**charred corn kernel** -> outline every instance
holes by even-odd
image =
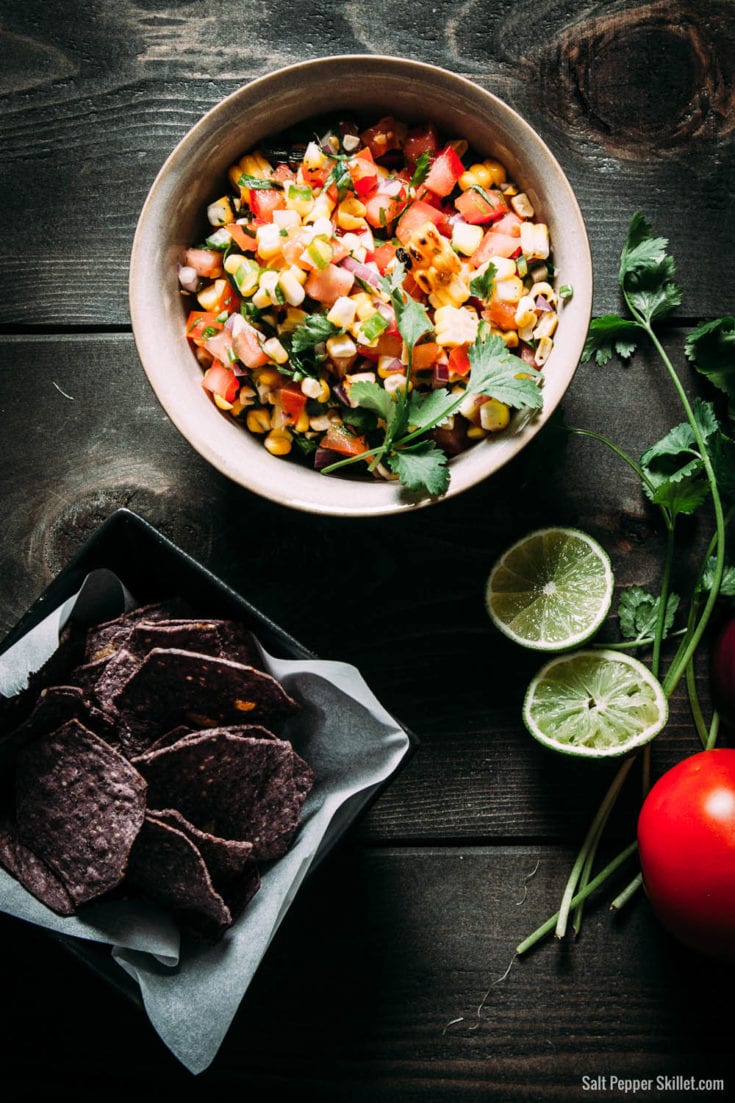
[[[507,348],[514,348],[518,346],[519,342],[519,335],[517,330],[503,330],[499,328],[491,326],[491,335],[500,336]]]
[[[244,296],[250,296],[258,286],[261,270],[257,262],[250,258],[245,257],[239,254],[231,254],[225,259],[224,266],[226,271],[232,276],[240,294]]]
[[[367,253],[367,247],[361,236],[352,232],[348,232],[342,235],[341,241],[343,246],[349,250],[351,256],[360,263],[364,263]]]
[[[315,198],[312,187],[308,184],[301,184],[291,183],[284,189],[285,195],[286,208],[299,214],[301,218],[310,213],[314,206]]]
[[[295,431],[302,434],[307,432],[310,427],[310,420],[309,415],[304,408],[299,415],[295,423],[294,428]]]
[[[532,219],[535,213],[534,209],[526,193],[521,192],[516,195],[512,196],[510,200],[511,207],[518,216],[525,219]]]
[[[495,280],[500,281],[516,275],[517,271],[516,264],[512,259],[498,256],[492,256],[488,262],[495,267]],[[478,268],[478,274],[485,269],[483,268]]]
[[[352,338],[346,335],[338,335],[328,338],[326,342],[326,347],[329,357],[334,360],[346,359],[357,355],[357,347]]]
[[[343,328],[348,328],[354,322],[357,305],[355,299],[344,296],[340,296],[336,300],[327,314],[327,320],[334,325]]]
[[[317,170],[323,166],[326,162],[327,158],[318,144],[314,141],[310,141],[306,147],[303,157],[303,166],[309,170]]]
[[[317,416],[311,417],[309,423],[312,430],[316,432],[326,432],[332,424],[332,419],[327,415],[323,414]]]
[[[524,287],[522,282],[516,275],[505,279],[495,282],[495,296],[505,302],[517,303],[523,294]]]
[[[307,375],[301,382],[300,387],[303,394],[310,398],[320,402],[327,402],[330,396],[330,389],[329,385],[325,379],[318,379]]]
[[[360,404],[353,400],[350,395],[350,391],[353,384],[358,382],[369,383],[375,383],[376,379],[376,373],[372,371],[366,371],[362,372],[356,372],[345,379],[344,383],[349,403],[351,407],[356,407]]]
[[[406,389],[406,377],[404,373],[400,372],[396,372],[386,377],[383,384],[384,388],[390,395]],[[409,384],[409,393],[412,388],[411,384]]]
[[[257,374],[256,383],[265,387],[271,388],[283,381],[283,377],[279,371],[275,368],[269,367],[264,367],[257,370]]]
[[[244,384],[240,389],[239,393],[232,405],[232,415],[237,416],[243,412],[243,410],[252,406],[255,400],[256,393],[254,389]]]
[[[246,417],[246,424],[248,429],[252,432],[258,434],[263,434],[271,431],[271,416],[270,411],[262,407],[256,407],[248,410]]]
[[[506,428],[510,420],[510,409],[506,404],[491,398],[480,407],[480,424],[483,429],[490,432],[496,432]]]
[[[558,323],[558,315],[553,311],[548,311],[541,314],[533,331],[533,335],[534,339],[539,340],[545,337],[551,337],[556,330]]]
[[[440,345],[446,347],[454,347],[467,343],[472,343],[477,338],[478,318],[475,312],[467,308],[447,305],[436,308],[434,320],[436,342]]]
[[[213,398],[215,405],[220,409],[224,411],[231,411],[233,408],[233,404],[224,399],[221,395],[214,393]]]
[[[483,166],[489,174],[489,186],[497,186],[506,182],[506,170],[502,163],[493,159],[487,159],[483,162]]]
[[[535,351],[534,361],[536,366],[541,367],[548,359],[553,347],[553,342],[550,336],[544,336],[539,341]]]
[[[284,318],[280,321],[279,330],[283,334],[292,332],[306,321],[308,316],[306,312],[298,308],[289,306],[286,311]]]
[[[489,171],[484,163],[475,163],[470,166],[469,171],[474,177],[477,184],[486,189],[490,184],[491,180]]]
[[[288,209],[281,209],[273,211],[273,222],[280,230],[293,228],[301,226],[301,217],[297,211]]]
[[[359,321],[363,321],[369,317],[375,310],[374,302],[369,294],[362,292],[357,295],[349,296],[355,304],[355,311],[356,317]]]
[[[306,273],[294,266],[292,266],[279,274],[278,284],[282,292],[286,302],[290,305],[295,307],[300,305],[305,300],[305,291],[303,285],[306,279]]]
[[[471,440],[476,440],[484,438],[486,431],[481,425],[476,425],[472,424],[467,430],[467,438]]]
[[[537,318],[535,310],[535,299],[529,295],[522,295],[518,302],[514,317],[514,321],[517,327],[522,328],[531,325],[535,325]]]
[[[213,226],[223,226],[234,221],[234,215],[229,197],[225,195],[207,206],[207,216],[209,223]]]
[[[280,341],[275,336],[264,341],[262,345],[263,352],[271,359],[279,364],[284,364],[288,362],[288,353]]]
[[[316,199],[310,212],[304,217],[304,223],[319,225],[323,220],[330,221],[330,217],[334,209],[336,202],[328,195],[326,191],[322,191]]]
[[[198,301],[204,311],[210,311],[214,309],[224,293],[227,287],[227,281],[224,279],[217,279],[213,283],[209,284],[198,293],[197,298]]]
[[[461,222],[457,222],[453,227],[452,231],[451,244],[456,251],[470,257],[479,246],[484,235],[484,231],[482,226],[476,225],[476,226]]]
[[[430,304],[435,308],[446,306],[460,307],[470,297],[469,284],[459,277],[454,277],[450,284],[441,286],[429,293]],[[421,286],[421,281],[417,279],[417,283]]]
[[[540,264],[538,265],[534,265],[530,270],[530,275],[533,280],[537,282],[542,282],[547,280],[549,275],[549,271],[546,264]]]
[[[259,255],[265,260],[269,260],[274,258],[280,254],[285,239],[281,235],[278,226],[273,223],[268,223],[258,227],[256,231],[257,249]]]
[[[502,188],[503,193],[506,198],[509,198],[518,194],[518,189],[516,185],[508,183],[503,185]]]
[[[341,229],[350,231],[360,229],[366,225],[365,215],[367,208],[357,197],[349,195],[340,202],[337,208],[336,220],[338,225]]]
[[[472,187],[481,186],[480,182],[475,173],[470,169],[461,174],[458,180],[459,187],[464,191],[465,191]]]
[[[377,363],[377,374],[382,379],[386,379],[397,373],[405,372],[405,367],[399,359],[393,356],[386,355],[384,356],[379,356]]]
[[[520,228],[520,242],[523,253],[528,260],[537,259],[546,259],[549,255],[549,242],[548,227],[542,223],[523,222]]]
[[[552,305],[556,305],[558,301],[558,296],[556,292],[547,281],[535,282],[532,286],[529,293],[534,300],[540,295],[546,299]]]
[[[278,428],[270,431],[265,438],[264,442],[265,446],[269,453],[275,456],[282,456],[290,453],[292,445],[292,435],[287,428]]]
[[[523,327],[518,330],[518,336],[519,340],[529,344],[533,339],[533,334],[534,324],[530,324],[530,325]]]
[[[467,420],[474,424],[479,424],[479,410],[484,399],[480,396],[473,394],[467,394],[459,407],[458,412]]]

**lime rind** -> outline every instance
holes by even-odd
[[[531,735],[544,745],[560,752],[581,757],[602,758],[622,756],[646,744],[662,730],[668,720],[668,704],[660,684],[643,663],[629,655],[609,650],[587,650],[553,658],[537,674],[529,686],[523,705],[523,720]]]
[[[588,641],[603,623],[609,611],[614,589],[614,579],[609,557],[599,543],[578,529],[557,527],[539,530],[524,537],[509,548],[493,567],[486,586],[486,605],[489,616],[497,628],[516,643],[534,650],[553,651],[569,650]]]

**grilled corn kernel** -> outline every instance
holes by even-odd
[[[290,453],[292,445],[292,436],[288,429],[284,428],[272,429],[265,438],[264,444],[269,453],[275,456],[282,456]]]
[[[263,352],[271,359],[279,364],[284,364],[288,362],[288,353],[280,341],[275,336],[264,341],[262,345]]]
[[[298,433],[304,433],[308,431],[310,427],[310,419],[306,409],[302,410],[297,419],[294,426],[294,430]]]
[[[396,357],[388,355],[379,356],[377,364],[377,373],[380,378],[386,379],[394,374],[405,371],[405,365]]]
[[[500,337],[508,348],[514,348],[518,346],[519,342],[519,333],[515,330],[505,330],[491,326],[491,334]]]
[[[494,266],[495,270],[495,281],[501,281],[517,274],[517,270],[515,261],[509,258],[496,256],[492,256],[488,262]],[[479,268],[478,273],[485,269]]]
[[[249,409],[246,418],[246,424],[248,429],[252,432],[258,434],[263,434],[271,431],[271,418],[270,411],[262,407],[257,407]]]
[[[280,254],[284,240],[281,236],[278,226],[273,223],[268,223],[258,227],[256,231],[257,247],[258,254],[265,260],[269,260]]]
[[[346,335],[338,335],[328,338],[326,342],[326,347],[329,357],[334,360],[346,359],[357,355],[357,347],[352,338]]]
[[[307,224],[318,224],[325,220],[329,221],[331,215],[336,204],[324,190],[316,199],[311,210],[305,217],[303,221]]]
[[[320,402],[327,402],[330,396],[330,387],[326,380],[308,376],[301,381],[300,388],[303,394],[310,398]]]
[[[290,333],[304,323],[308,316],[306,312],[295,307],[288,307],[286,311],[285,316],[280,323],[279,330],[282,333]]]
[[[274,210],[272,215],[273,223],[280,230],[293,228],[301,226],[301,217],[297,211],[288,209]]]
[[[506,428],[510,420],[510,409],[506,404],[491,398],[480,407],[480,424],[483,429],[490,432],[496,432]]]
[[[234,221],[234,215],[229,197],[225,195],[207,206],[207,216],[209,223],[213,226],[223,226]]]
[[[502,163],[493,159],[487,159],[483,162],[483,166],[489,174],[489,186],[497,186],[506,182],[506,170]]]
[[[533,337],[538,340],[544,337],[551,337],[556,330],[558,323],[558,315],[552,311],[541,313],[533,332]]]
[[[390,394],[393,394],[406,389],[406,377],[404,373],[400,372],[395,372],[386,377],[383,385],[385,390]],[[411,383],[409,385],[409,392],[412,388]]]
[[[545,260],[549,255],[549,242],[548,227],[542,223],[523,222],[520,228],[520,242],[523,253],[527,260],[540,259]]]
[[[209,284],[197,294],[197,299],[203,310],[208,311],[212,311],[220,299],[226,288],[226,281],[223,279],[217,279],[213,283]]]
[[[537,296],[542,295],[552,305],[556,305],[558,301],[558,295],[548,282],[543,281],[539,282],[535,282],[532,286],[529,293],[535,301]]]
[[[458,252],[466,256],[471,256],[479,246],[484,235],[484,231],[481,226],[458,222],[453,227],[451,241],[452,247]]]
[[[497,298],[503,301],[513,303],[517,303],[523,294],[524,288],[522,281],[515,276],[495,282],[495,293]]]
[[[522,295],[517,306],[514,317],[514,322],[519,329],[530,325],[535,325],[537,318],[535,311],[535,299],[529,295]]]
[[[477,336],[478,320],[476,313],[466,308],[444,305],[436,309],[434,319],[436,342],[445,347],[454,347],[467,343],[473,343]]]
[[[263,386],[271,388],[283,381],[283,376],[276,368],[268,367],[264,367],[257,370],[257,376],[256,383]]]
[[[347,328],[352,325],[355,318],[356,309],[357,305],[355,299],[343,296],[337,298],[333,305],[327,314],[327,320],[340,328]]]
[[[278,284],[287,303],[291,306],[299,306],[305,299],[305,291],[303,285],[306,279],[306,273],[295,266],[290,266],[289,268],[281,272],[278,279]]]
[[[224,260],[224,267],[228,274],[232,275],[240,295],[248,296],[254,292],[258,286],[260,275],[260,267],[256,261],[238,254],[231,254]]]
[[[363,321],[372,315],[375,311],[375,306],[371,297],[365,291],[350,297],[355,304],[355,316],[358,321]]]
[[[310,428],[316,432],[326,432],[332,424],[332,419],[327,415],[323,414],[310,418]]]
[[[490,184],[490,173],[487,167],[484,163],[475,163],[470,166],[469,171],[474,177],[478,185],[486,189]]]
[[[338,204],[336,219],[338,225],[341,229],[348,230],[353,230],[360,229],[366,225],[365,216],[367,208],[356,196],[348,196]]]
[[[467,430],[467,438],[471,440],[478,440],[484,438],[486,434],[486,430],[480,425],[476,425],[472,424]]]
[[[224,411],[231,411],[233,408],[233,404],[224,399],[221,395],[214,393],[212,397],[216,406],[220,409]]]
[[[512,196],[510,200],[511,207],[518,216],[525,219],[532,219],[535,213],[534,209],[526,193],[521,192],[516,195]]]
[[[553,347],[553,342],[550,337],[544,336],[539,341],[535,351],[534,361],[536,366],[541,367],[548,359]]]
[[[534,323],[519,329],[518,334],[519,340],[528,343],[533,340],[533,335]]]
[[[464,192],[472,187],[481,186],[478,178],[472,170],[468,170],[461,174],[458,180],[458,184]]]

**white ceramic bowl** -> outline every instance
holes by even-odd
[[[552,353],[544,368],[544,411],[527,425],[484,440],[450,460],[451,479],[448,495],[454,495],[493,474],[527,444],[557,407],[572,379],[581,354],[591,314],[592,266],[583,218],[569,182],[552,153],[528,123],[502,101],[467,80],[434,66],[389,56],[349,55],[323,58],[290,66],[247,84],[214,107],[186,134],[162,167],[143,206],[133,245],[130,272],[130,305],[134,337],[143,367],[164,410],[189,443],[217,469],[249,490],[290,507],[321,514],[370,516],[413,509],[437,500],[406,495],[399,484],[364,476],[330,477],[269,454],[258,439],[217,409],[201,387],[201,372],[185,337],[185,311],[177,281],[177,263],[183,250],[200,238],[206,205],[224,191],[228,167],[265,138],[309,117],[345,109],[371,122],[388,113],[408,122],[433,121],[443,134],[466,138],[478,155],[498,158],[531,199],[538,220],[548,223],[558,281],[573,286],[574,298],[563,307]]]

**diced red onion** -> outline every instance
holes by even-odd
[[[361,263],[349,255],[341,261],[340,266],[353,273],[355,277],[375,288],[379,287],[380,275],[376,265]]]
[[[535,306],[536,310],[543,312],[549,312],[553,309],[546,298],[545,299],[542,295],[538,295],[535,301]]]
[[[314,456],[314,469],[319,471],[337,461],[344,458],[341,454],[333,450],[327,448],[317,447]]]
[[[191,292],[196,292],[199,286],[199,277],[195,269],[191,266],[178,264],[177,271],[180,286],[185,290]]]
[[[247,327],[247,323],[241,314],[237,313],[231,313],[224,325],[224,328],[232,333],[233,337],[235,337]]]
[[[394,197],[400,194],[405,184],[398,178],[389,180],[382,184],[380,188],[380,194],[385,196]]]
[[[434,380],[436,383],[443,384],[448,383],[450,378],[449,366],[448,359],[446,362],[438,361],[434,363]]]
[[[350,406],[350,401],[346,390],[342,383],[340,383],[335,385],[332,389],[334,396],[342,403],[346,406]]]
[[[396,357],[391,360],[388,364],[381,368],[381,371],[388,373],[400,372],[404,373],[406,370],[406,365],[400,358]]]

